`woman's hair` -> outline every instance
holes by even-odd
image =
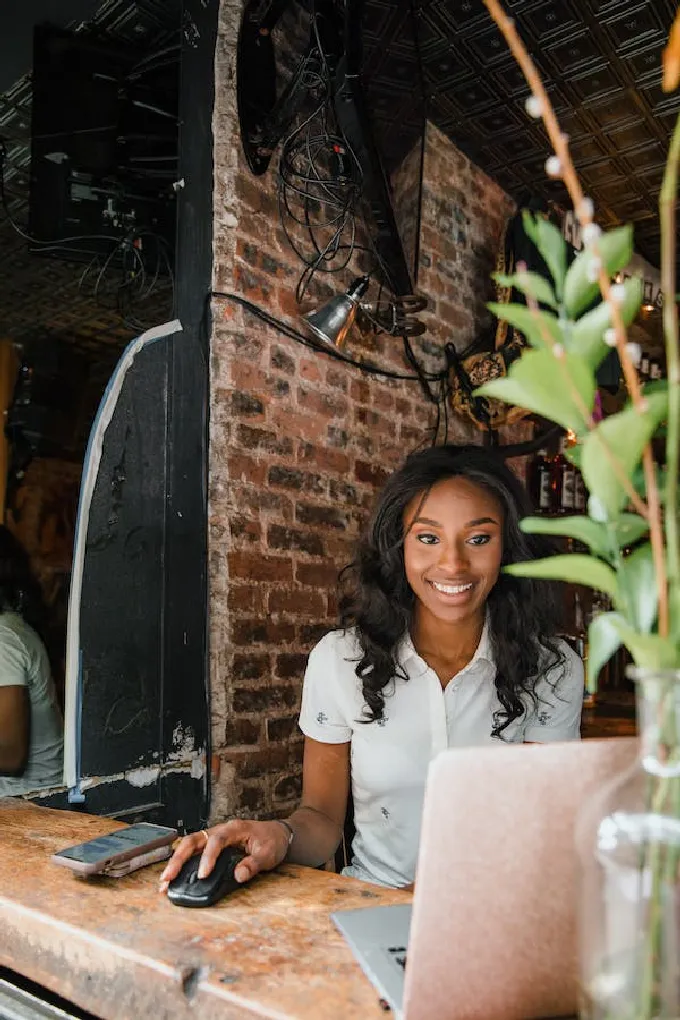
[[[397,657],[398,646],[411,625],[416,601],[406,577],[404,561],[404,512],[413,499],[424,496],[437,482],[454,477],[464,478],[493,494],[503,509],[503,542],[502,565],[538,558],[552,550],[547,540],[522,533],[518,522],[532,510],[524,488],[499,455],[484,447],[446,445],[411,454],[385,485],[355,559],[341,574],[340,618],[343,628],[354,627],[362,653],[355,670],[362,683],[366,723],[383,718],[385,689],[396,676],[405,676]],[[525,712],[527,696],[535,701],[534,686],[539,675],[565,660],[556,642],[559,625],[557,586],[546,582],[514,577],[501,573],[487,600],[492,648],[497,671],[495,685],[502,708],[494,718],[493,736],[501,736],[504,729]]]
[[[0,525],[0,612],[15,612],[22,616],[37,632],[42,639],[45,625],[45,610],[40,588],[32,572],[28,555],[20,543],[5,525]]]

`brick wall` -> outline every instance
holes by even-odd
[[[427,442],[434,414],[417,383],[374,379],[283,337],[228,301],[215,300],[211,348],[210,533],[211,667],[213,758],[213,818],[240,813],[263,817],[290,811],[299,796],[301,741],[297,723],[302,678],[308,650],[334,622],[336,609],[334,586],[338,571],[348,560],[377,488],[408,451]],[[441,365],[441,343],[452,339],[460,350],[474,338],[483,317],[484,291],[510,204],[507,196],[433,128],[429,128],[426,158],[419,287],[433,300],[429,334],[413,346],[428,366]],[[275,172],[256,179],[248,173],[240,150],[233,89],[236,34],[240,12],[239,0],[223,0],[217,59],[215,130],[215,289],[243,294],[275,315],[292,320],[296,314],[293,293],[301,269],[278,227]],[[394,180],[398,218],[415,230],[412,178],[419,161],[412,153]],[[398,340],[382,337],[352,341],[370,348],[371,359],[407,372]],[[479,435],[459,418],[451,423],[449,440],[479,440]],[[343,290],[353,276],[349,270],[334,285]]]

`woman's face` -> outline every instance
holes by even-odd
[[[500,503],[492,493],[463,477],[454,477],[435,484],[423,500],[423,493],[410,502],[404,513],[404,558],[406,577],[417,599],[419,610],[427,612],[442,622],[457,623],[482,615],[487,598],[498,577],[502,556],[503,513]]]

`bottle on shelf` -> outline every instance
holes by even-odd
[[[647,381],[650,377],[650,358],[648,353],[643,350],[641,354],[639,372],[640,380],[643,382]]]
[[[551,494],[551,462],[547,449],[540,449],[531,465],[529,479],[530,492],[535,511],[541,514],[550,514],[552,505]]]
[[[575,489],[576,471],[575,466],[565,457],[565,452],[570,444],[569,436],[564,436],[560,441],[560,450],[554,463],[558,464],[554,490],[556,496],[555,503],[555,512],[562,514],[573,514],[575,507]]]

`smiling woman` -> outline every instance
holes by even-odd
[[[579,739],[584,679],[582,663],[568,645],[559,639],[558,603],[545,584],[503,573],[503,566],[543,555],[542,539],[521,533],[518,522],[531,511],[523,488],[501,459],[479,447],[442,446],[411,455],[385,486],[354,563],[345,570],[340,629],[325,636],[310,653],[304,684],[300,724],[305,736],[302,806],[284,822],[229,821],[202,834],[186,837],[166,871],[164,879],[173,878],[189,854],[203,849],[204,870],[208,872],[222,846],[236,844],[247,850],[235,876],[240,882],[283,861],[318,865],[331,857],[340,839],[351,788],[356,832],[346,874],[388,886],[406,886],[414,881],[426,776],[431,759],[446,747]]]

